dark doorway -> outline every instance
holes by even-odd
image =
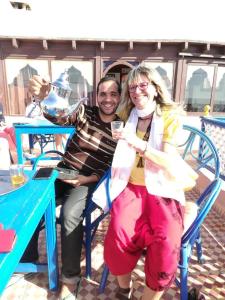
[[[121,64],[119,64],[114,66],[110,69],[109,69],[106,75],[107,76],[113,77],[114,78],[120,82],[122,86],[125,79],[126,79],[127,75],[131,69],[129,66]]]

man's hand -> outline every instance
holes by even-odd
[[[48,96],[51,86],[50,88],[50,84],[49,79],[45,78],[46,79],[39,77],[41,76],[35,75],[29,80],[29,92],[33,95],[37,97],[38,97],[38,99],[42,100],[46,97]]]
[[[93,182],[97,182],[98,181],[98,177],[95,175],[88,176],[78,175],[75,179],[67,180],[62,180],[62,181],[67,183],[75,187],[79,187],[78,186]]]

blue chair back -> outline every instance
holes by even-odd
[[[184,160],[191,162],[191,166],[197,171],[201,171],[205,168],[210,170],[214,173],[214,178],[218,178],[220,174],[220,161],[217,150],[215,146],[209,137],[202,131],[198,129],[184,124],[183,129],[183,140],[178,147],[181,153]]]
[[[44,160],[55,161],[60,161],[62,158],[64,154],[61,152],[57,150],[52,149],[52,150],[45,151],[41,151],[41,154],[38,156],[32,159],[32,169],[35,170],[39,167],[38,166],[39,162]],[[65,148],[65,150],[70,140],[72,139],[74,132],[72,132],[68,138],[67,141]]]

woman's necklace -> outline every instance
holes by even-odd
[[[138,120],[138,122],[137,129],[143,132],[146,132],[149,127],[150,122],[151,123],[153,115],[153,113],[152,113],[148,116],[143,118],[139,117]]]
[[[141,131],[144,131],[145,133],[143,139],[144,141],[148,141],[149,139],[151,127],[151,125],[153,117],[153,111],[149,116],[149,117],[144,119],[140,118],[139,118],[143,124],[142,126],[142,124],[138,122],[138,124],[137,129]],[[143,157],[140,156],[138,161],[137,166],[138,168],[141,167],[143,168],[144,166]],[[149,122],[143,122],[143,121],[143,120],[147,120]]]

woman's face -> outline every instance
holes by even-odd
[[[157,94],[155,86],[150,82],[149,81],[147,77],[143,75],[140,75],[136,80],[129,84],[128,88],[131,100],[137,109],[144,109],[148,101],[150,101],[152,102],[154,98]]]

